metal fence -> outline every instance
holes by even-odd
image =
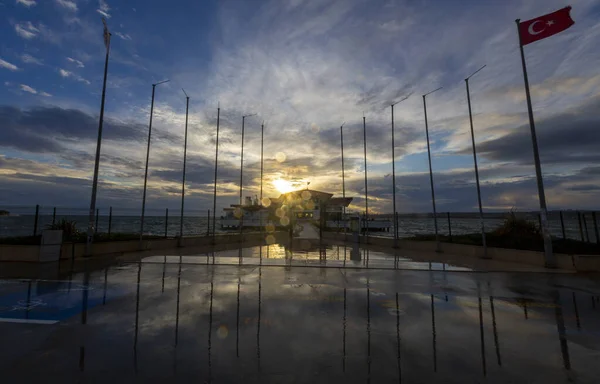
[[[75,222],[77,231],[86,232],[89,218],[85,209],[60,208],[36,205],[30,208],[21,206],[15,213],[11,211],[9,216],[0,216],[0,237],[14,237],[38,235],[52,224],[65,220]],[[140,217],[133,215],[126,209],[115,209],[109,207],[105,209],[99,208],[97,212],[95,226],[96,233],[113,234],[119,233],[130,234],[139,234],[141,225]],[[180,216],[179,211],[170,211],[166,208],[162,215],[156,214],[146,215],[144,221],[144,234],[169,237],[179,236],[180,224]],[[212,216],[209,221],[210,210],[204,216],[192,215],[183,217],[183,236],[196,236],[208,234],[212,224]],[[220,227],[218,218],[215,226]]]

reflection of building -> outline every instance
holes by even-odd
[[[315,190],[305,189],[282,194],[277,198],[268,198],[263,200],[263,204],[259,204],[258,198],[246,197],[245,205],[233,204],[224,210],[221,222],[222,228],[234,228],[239,226],[240,218],[243,213],[243,227],[257,227],[270,224],[277,226],[287,226],[292,219],[321,220],[321,215],[326,220],[342,220],[343,207],[348,207],[353,198],[335,198],[332,194]]]

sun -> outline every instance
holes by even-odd
[[[292,185],[289,181],[281,179],[277,179],[273,181],[274,188],[275,187],[280,193],[284,194],[293,191],[294,189]]]

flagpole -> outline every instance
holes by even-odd
[[[217,124],[216,133],[215,156],[215,162],[214,183],[213,206],[213,221],[212,225],[213,229],[212,238],[212,244],[215,245],[216,225],[216,208],[217,186],[217,182],[218,160],[219,138],[220,112],[220,104],[219,102],[218,107]]]
[[[365,244],[368,244],[368,232],[369,228],[368,221],[368,184],[367,179],[368,181],[367,162],[367,152],[366,129],[366,118],[363,114],[363,131],[364,153],[364,158],[365,178],[364,182],[365,186]]]
[[[553,253],[551,235],[548,227],[547,210],[542,171],[541,167],[534,119],[526,63],[522,41],[520,30],[520,19],[515,19],[519,40],[519,44],[527,102],[530,129],[532,138],[534,160],[535,166],[539,200],[540,207],[541,229],[544,242],[545,266],[548,268],[557,268],[556,261]]]
[[[261,207],[262,208],[263,204],[263,182],[264,160],[264,120],[261,126],[261,160],[260,167],[260,198],[259,203]],[[262,234],[264,230],[263,219],[263,217],[262,211],[263,210],[259,211],[260,217],[260,225],[261,229],[260,230]]]
[[[392,157],[392,172],[393,210],[393,216],[394,226],[393,224],[394,232],[394,242],[393,247],[396,248],[398,247],[397,240],[398,242],[397,218],[396,215],[396,187],[395,164],[395,137],[394,114],[394,106],[407,99],[410,95],[392,104],[391,105],[391,121]]]
[[[465,79],[467,96],[469,116],[472,144],[474,163],[474,168],[476,179],[476,184],[479,210],[481,231],[482,238],[482,242],[484,253],[483,257],[484,259],[488,258],[487,249],[484,221],[481,196],[479,174],[478,169],[474,131],[472,113],[470,93],[469,84],[469,79],[484,68],[485,68],[486,64]]]
[[[250,114],[248,115],[243,115],[242,120],[241,143],[241,151],[240,170],[240,174],[239,197],[240,212],[239,235],[239,242],[242,243],[243,239],[243,233],[242,235],[244,214],[243,207],[243,165],[244,145],[245,123],[245,118],[256,115],[257,114]],[[241,253],[241,247],[240,250]],[[241,261],[241,255],[240,258]]]
[[[89,216],[85,255],[88,256],[91,254],[91,247],[95,230],[94,226],[95,224],[96,199],[97,193],[98,178],[102,136],[104,111],[105,107],[105,98],[106,92],[107,74],[109,61],[110,45],[110,38],[111,34],[108,31],[105,23],[105,34],[106,50],[103,85],[101,100],[101,105],[99,119],[99,123],[94,171]]]
[[[346,209],[345,204],[345,196],[346,198],[345,189],[345,180],[344,161],[344,157],[343,136],[343,127],[345,123],[345,122],[340,126],[341,148],[341,155],[342,177],[342,195],[344,199],[344,202],[342,206],[342,220],[344,224],[344,233],[348,232],[347,231],[347,225],[345,219],[345,213]],[[344,241],[346,240],[345,238]]]
[[[436,251],[440,252],[440,247],[438,230],[437,215],[435,199],[435,194],[433,178],[431,156],[430,143],[428,129],[428,123],[426,101],[426,96],[439,90],[443,88],[441,87],[424,95],[423,96],[424,113],[425,121],[426,135],[427,143],[428,157],[430,180],[430,184],[432,199],[432,203],[434,220],[434,224],[436,245]]]
[[[187,148],[188,126],[189,97],[183,88],[182,90],[186,97],[186,118],[185,123],[184,146],[183,173],[182,182],[182,188],[181,207],[180,220],[179,243],[180,247],[182,244],[183,230],[184,208],[185,189],[186,173],[186,162]]]
[[[140,238],[140,246],[141,246],[143,238],[144,225],[145,209],[146,198],[147,184],[148,173],[149,157],[151,140],[152,124],[153,113],[155,93],[155,89],[157,85],[168,82],[170,80],[166,80],[161,82],[153,84],[152,85],[151,108],[150,113],[149,126],[147,146],[146,161],[145,166],[144,185],[143,189],[142,210],[141,215]]]

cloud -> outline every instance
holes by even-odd
[[[77,81],[90,85],[91,83],[77,74],[67,70],[61,68],[60,70],[59,68],[59,74],[64,78],[71,78]]]
[[[70,11],[76,12],[78,9],[77,5],[74,1],[66,0],[55,0],[56,3],[62,7]]]
[[[74,59],[70,57],[67,57],[67,60],[72,63],[73,63],[79,68],[83,68],[86,66],[81,61]],[[62,73],[61,74],[62,76]]]
[[[0,59],[0,67],[3,68],[13,71],[16,71],[20,69],[17,66],[2,59]]]
[[[29,54],[22,54],[20,57],[23,62],[28,64],[32,64],[43,65],[43,62],[39,59],[36,58]]]
[[[29,86],[24,84],[20,84],[19,88],[23,91],[26,92],[33,94],[37,94],[41,96],[47,97],[51,97],[52,95],[46,92],[41,91],[37,91],[37,90]]]
[[[16,0],[16,4],[20,4],[24,6],[29,8],[29,7],[37,5],[36,0]]]
[[[110,10],[110,8],[108,4],[103,0],[99,0],[99,7],[96,11],[108,19],[112,16],[108,13]]]
[[[31,39],[35,37],[39,34],[40,30],[39,28],[35,26],[30,22],[26,22],[22,23],[17,23],[15,26],[15,32],[21,37],[25,39]]]
[[[115,32],[114,34],[120,38],[124,40],[132,40],[131,36],[128,34],[124,34],[120,32]]]

